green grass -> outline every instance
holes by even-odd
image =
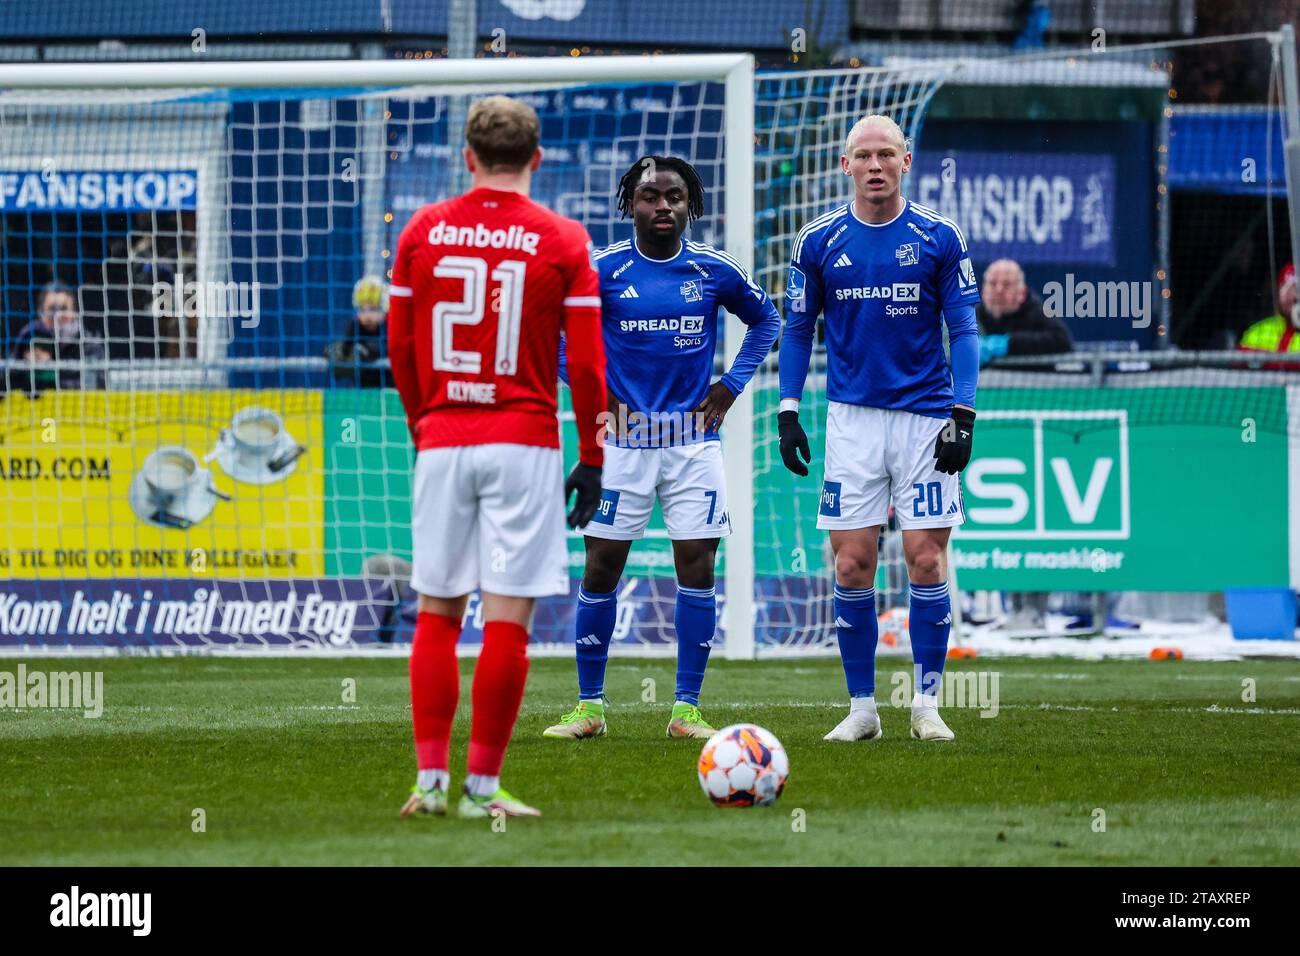
[[[710,664],[703,711],[715,724],[751,720],[777,733],[790,753],[793,774],[784,796],[770,809],[716,810],[700,791],[694,771],[697,743],[664,739],[673,683],[673,661],[613,660],[609,672],[611,735],[599,740],[568,743],[542,740],[539,732],[573,702],[574,674],[571,660],[536,660],[504,775],[505,785],[546,812],[541,820],[510,820],[505,832],[494,832],[489,822],[397,817],[414,772],[404,660],[314,658],[299,660],[185,658],[28,661],[29,670],[103,670],[107,707],[99,720],[64,711],[0,712],[0,864],[614,864],[1236,864],[1295,864],[1300,858],[1300,829],[1293,824],[1300,786],[1293,759],[1300,704],[1300,672],[1293,662],[1171,663],[1139,661],[983,660],[953,663],[999,673],[1000,712],[990,719],[969,708],[944,711],[958,738],[951,745],[911,741],[906,709],[882,708],[885,739],[852,746],[821,741],[843,712],[843,681],[836,660]],[[452,769],[458,785],[463,766],[472,661],[467,661]],[[911,671],[903,659],[881,659],[877,696],[888,702],[892,673]],[[1242,679],[1255,679],[1257,700],[1242,703]],[[192,832],[193,809],[206,812],[206,833]],[[658,703],[641,703],[646,679],[658,690]],[[343,703],[342,686],[356,680],[356,704]],[[1094,809],[1105,810],[1105,832],[1094,832]]]

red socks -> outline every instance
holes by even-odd
[[[499,776],[505,753],[523,697],[529,664],[526,650],[529,637],[527,630],[514,623],[502,621],[487,621],[484,626],[483,647],[476,667],[472,691],[472,715],[471,738],[468,755],[468,773],[489,776]]]
[[[528,630],[510,622],[489,621],[484,624],[483,645],[475,671],[472,693],[473,711],[468,762],[468,773],[498,777],[523,697],[529,664],[527,656]],[[458,702],[460,681],[455,647],[461,631],[461,620],[422,611],[418,616],[409,667],[415,744],[418,770],[448,770],[451,731]]]
[[[458,702],[460,681],[455,647],[462,628],[460,619],[424,612],[419,612],[409,665],[414,733],[418,770],[448,770],[450,736]]]

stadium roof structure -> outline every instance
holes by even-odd
[[[1128,54],[1112,53],[1104,56],[1063,52],[983,58],[969,56],[933,58],[895,54],[882,57],[882,65],[897,69],[933,67],[943,62],[951,67],[950,77],[936,93],[927,113],[930,119],[1029,119],[1042,121],[1157,120],[1168,104],[1169,77],[1163,65],[1166,58],[1157,51],[1148,50]]]

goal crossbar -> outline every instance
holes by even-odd
[[[197,86],[252,88],[277,88],[438,85],[471,87],[491,83],[545,84],[551,83],[723,81],[735,71],[753,74],[753,55],[735,54],[477,59],[365,60],[227,61],[198,64],[145,62],[28,64],[0,65],[0,89],[191,88]]]

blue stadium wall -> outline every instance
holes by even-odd
[[[7,0],[0,4],[0,40],[37,40],[114,37],[123,39],[188,40],[194,28],[202,27],[211,41],[225,37],[268,40],[280,36],[368,36],[395,39],[404,36],[446,36],[449,5],[447,0],[340,0],[262,0],[256,3],[238,3],[233,0],[190,0],[182,5],[169,0],[133,0],[128,4],[86,0]],[[499,28],[515,40],[712,48],[788,48],[791,30],[801,26],[815,44],[833,45],[847,40],[850,15],[849,0],[756,1],[752,0],[658,0],[650,5],[638,0],[478,0],[478,24],[484,37]]]

